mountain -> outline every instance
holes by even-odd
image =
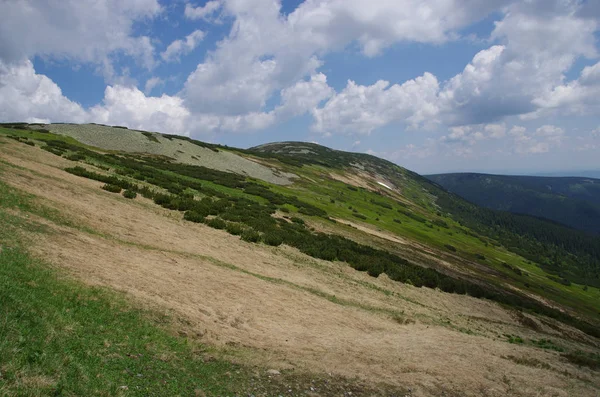
[[[305,142],[276,142],[245,149],[210,144],[186,137],[98,125],[12,123],[0,127],[0,302],[5,302],[0,354],[3,388],[16,395],[33,382],[22,380],[32,371],[45,394],[95,395],[101,390],[161,395],[369,395],[477,396],[492,388],[505,396],[517,389],[522,396],[549,395],[558,391],[584,396],[597,396],[600,384],[593,372],[600,362],[600,238],[544,219],[481,207],[445,189],[439,184],[391,162],[367,154],[344,152]],[[59,369],[72,362],[91,384],[63,381]]]
[[[493,209],[545,218],[581,230],[598,234],[600,230],[600,179],[581,177],[551,177],[494,175],[470,173],[458,173],[456,174],[446,174],[428,175],[427,178],[439,184],[448,190],[478,205]]]
[[[553,177],[574,177],[591,178],[600,179],[600,170],[580,170],[576,171],[563,171],[539,173],[533,173],[532,176]]]

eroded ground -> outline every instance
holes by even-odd
[[[228,353],[236,359],[261,364],[275,369],[321,372],[410,388],[413,396],[455,395],[460,396],[596,396],[600,393],[600,379],[597,372],[569,364],[555,351],[533,347],[530,343],[510,344],[504,334],[517,335],[525,341],[547,339],[568,350],[591,350],[597,342],[579,332],[549,320],[520,316],[491,302],[397,283],[383,276],[376,279],[355,271],[345,264],[316,260],[288,247],[275,248],[243,242],[225,232],[181,220],[181,213],[165,210],[142,198],[130,200],[100,189],[101,183],[71,175],[61,170],[74,163],[35,148],[11,142],[0,145],[1,179],[13,186],[38,196],[43,203],[64,213],[76,226],[50,224],[55,233],[40,235],[32,251],[88,284],[106,286],[125,292],[142,304],[176,313],[181,321],[181,332],[210,344],[227,347]]]

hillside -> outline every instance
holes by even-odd
[[[0,324],[1,391],[7,395],[90,394],[173,395],[250,395],[337,396],[343,395],[478,396],[597,395],[600,390],[597,373],[600,362],[600,285],[599,280],[600,240],[553,223],[477,207],[415,173],[373,156],[337,151],[314,144],[284,142],[247,149],[221,147],[186,138],[93,125],[20,125],[0,127],[0,216],[5,226],[0,233],[0,258],[8,265],[0,270],[0,299],[10,321]],[[225,163],[211,163],[187,152],[199,147],[238,164],[254,163],[255,174]],[[131,142],[118,150],[113,141]],[[169,146],[182,141],[181,150]]]
[[[469,173],[430,175],[426,177],[452,192],[478,205],[493,209],[545,218],[581,230],[598,234],[600,230],[600,179],[577,177],[552,177],[492,175]]]

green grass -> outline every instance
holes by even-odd
[[[451,245],[458,250],[452,254],[468,260],[476,260],[475,255],[480,254],[487,258],[483,263],[495,272],[503,274],[503,282],[514,285],[521,289],[528,290],[573,309],[591,318],[599,319],[600,289],[589,286],[586,291],[581,284],[572,283],[569,287],[548,278],[548,274],[537,263],[533,263],[501,246],[496,242],[478,235],[449,218],[439,217],[432,211],[426,211],[422,208],[410,207],[406,208],[389,197],[384,197],[364,189],[348,189],[346,184],[323,177],[323,169],[313,166],[306,166],[295,172],[317,181],[318,183],[300,182],[290,186],[271,186],[271,190],[283,194],[296,195],[302,200],[325,210],[331,217],[366,223],[399,236],[406,237],[437,248],[442,252],[449,252],[445,245]],[[420,222],[406,215],[401,211],[413,211],[429,220],[427,224]],[[492,284],[499,285],[498,277],[491,274],[479,273],[479,277]],[[426,202],[427,196],[419,193],[415,188],[406,194],[416,197],[418,202]],[[525,271],[529,276],[516,274],[513,270],[505,267],[502,263],[508,263],[513,267]],[[432,228],[427,225],[442,219],[450,228],[440,227],[434,224]],[[393,206],[392,210],[373,203],[372,201],[383,202]],[[355,218],[354,210],[365,216],[366,220]]]
[[[241,379],[231,379],[224,373],[235,374],[240,369],[226,361],[216,360],[205,363],[192,345],[171,335],[165,330],[157,327],[155,323],[169,324],[170,319],[132,308],[118,295],[101,289],[83,287],[76,283],[64,280],[42,263],[30,257],[22,247],[4,248],[0,254],[0,310],[2,319],[0,323],[0,366],[2,370],[0,381],[0,395],[117,395],[126,385],[129,395],[192,395],[197,388],[211,394],[230,394]]]

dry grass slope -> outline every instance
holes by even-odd
[[[232,358],[248,362],[268,364],[279,369],[309,370],[409,387],[413,396],[515,396],[597,396],[600,392],[600,379],[597,372],[568,363],[555,351],[537,347],[530,343],[509,343],[505,335],[517,335],[524,341],[550,339],[556,344],[572,350],[596,350],[589,344],[597,343],[580,332],[550,320],[520,316],[491,302],[393,282],[384,276],[374,279],[343,264],[317,260],[284,246],[276,248],[246,243],[223,231],[183,221],[179,213],[167,211],[140,197],[132,200],[100,190],[101,183],[74,176],[61,170],[73,162],[13,141],[0,146],[0,159],[7,167],[1,178],[7,183],[40,197],[46,204],[70,216],[82,228],[47,224],[57,232],[39,238],[34,253],[67,270],[72,276],[86,283],[114,288],[151,307],[174,310],[181,319],[181,333],[220,346],[227,346]]]

